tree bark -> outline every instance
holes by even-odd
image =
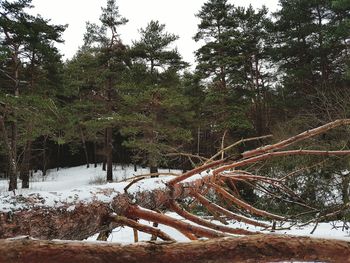
[[[79,128],[81,139],[84,152],[86,161],[86,165],[88,169],[90,164],[89,161],[89,157],[87,148],[86,143],[86,142],[83,130],[80,124],[79,127]]]
[[[46,176],[47,172],[47,158],[46,154],[47,156],[46,148],[48,135],[46,135],[44,136],[43,145],[43,149],[42,166],[42,172],[43,176]]]
[[[32,141],[30,140],[28,141],[27,142],[24,151],[23,160],[21,169],[20,176],[22,180],[22,188],[29,188],[30,167],[31,153],[32,145]]]
[[[17,162],[16,157],[14,154],[14,150],[8,136],[7,130],[5,124],[4,117],[0,115],[0,129],[2,133],[3,137],[4,144],[6,149],[9,163],[9,179],[10,179],[8,191],[12,191],[16,189],[17,189]]]
[[[178,263],[182,262],[195,263],[205,262],[216,263],[247,262],[257,262],[292,261],[296,260],[301,261],[343,262],[350,262],[350,243],[345,241],[274,235],[258,235],[246,237],[214,239],[203,241],[196,241],[184,243],[163,242],[139,243],[135,245],[123,245],[110,243],[55,241],[43,241],[27,239],[0,240],[0,262],[13,263],[52,263],[56,262],[65,263],[103,263],[107,262],[122,263],[152,263],[156,262],[163,263]]]
[[[113,173],[112,168],[113,170],[113,161],[112,156],[113,156],[112,137],[112,133],[113,131],[111,127],[107,128],[106,129],[106,153],[107,171],[107,182],[112,182],[113,180]]]
[[[59,208],[48,208],[38,207],[26,210],[22,210],[6,213],[0,213],[0,238],[7,238],[22,235],[29,235],[36,238],[43,239],[54,239],[77,240],[82,240],[97,233],[104,231],[110,228],[111,221],[108,216],[113,212],[107,203],[98,202],[94,202],[89,204],[76,204],[74,211],[69,211],[68,206]]]
[[[94,168],[97,168],[97,148],[96,141],[93,142],[94,150]]]

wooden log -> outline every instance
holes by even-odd
[[[212,263],[253,262],[297,261],[338,262],[344,263],[350,262],[350,242],[335,240],[317,239],[306,237],[298,237],[274,235],[254,235],[237,238],[225,238],[183,243],[162,242],[140,243],[133,245],[122,245],[114,243],[98,242],[41,241],[28,239],[6,240],[0,240],[0,263],[95,263],[105,263],[109,262],[118,263],[151,263],[155,262],[162,263],[178,263],[182,262],[193,263],[208,262]]]

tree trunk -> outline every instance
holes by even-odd
[[[348,173],[342,175],[342,181],[341,186],[342,198],[343,204],[345,204],[349,203],[349,194],[350,176],[350,172],[346,172]]]
[[[350,262],[350,243],[345,241],[308,238],[309,237],[297,237],[273,235],[257,235],[248,237],[215,239],[182,243],[167,242],[147,243],[140,243],[136,245],[123,245],[103,242],[99,243],[59,241],[45,241],[26,239],[0,240],[0,262],[13,263],[71,263],[103,263],[107,262],[122,263],[152,263],[156,262],[163,263],[181,263],[185,262],[192,263],[200,263],[204,262],[217,263],[246,262],[304,261],[341,262]]]
[[[43,176],[46,176],[47,172],[47,162],[46,149],[46,145],[48,136],[47,135],[44,137],[43,144],[43,151],[42,166],[42,170]]]
[[[82,144],[85,156],[86,164],[87,168],[89,168],[89,160],[88,151],[87,149],[85,137],[81,126],[79,124],[79,128]]]
[[[97,168],[97,147],[96,142],[95,140],[93,144],[94,148],[94,168]]]
[[[57,171],[59,171],[60,163],[60,145],[58,142],[57,147]]]
[[[7,154],[9,165],[9,169],[8,173],[10,182],[9,181],[9,186],[8,190],[11,191],[17,189],[17,162],[16,157],[14,154],[14,149],[11,147],[13,146],[9,139],[7,131],[5,124],[4,117],[0,116],[0,129],[2,133],[3,137],[4,144],[7,152]]]
[[[106,168],[107,161],[106,163],[107,157],[107,129],[105,129],[104,132],[104,146],[103,146],[104,148],[103,149],[104,155],[102,167],[103,172],[104,171],[108,170]]]
[[[158,174],[158,167],[156,166],[150,166],[150,174]],[[158,175],[152,175],[151,178],[159,177],[158,176]]]
[[[113,166],[113,161],[112,156],[113,156],[112,137],[113,131],[111,127],[110,127],[106,129],[106,153],[107,171],[107,182],[112,182],[113,180],[113,170],[112,172]]]
[[[20,176],[22,180],[22,188],[29,188],[30,167],[31,153],[32,145],[32,141],[30,140],[29,140],[26,145],[24,151],[23,160],[21,169]]]

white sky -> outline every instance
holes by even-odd
[[[177,48],[182,55],[185,61],[193,63],[194,59],[194,51],[198,48],[198,44],[192,39],[197,30],[198,19],[195,16],[206,1],[204,0],[116,0],[119,7],[120,14],[130,20],[127,24],[119,28],[120,35],[124,43],[131,44],[133,40],[138,39],[138,30],[145,27],[150,20],[157,20],[166,25],[166,31],[179,35],[180,39],[176,43]],[[82,44],[86,21],[97,22],[101,13],[101,6],[106,6],[106,0],[33,0],[32,3],[35,7],[32,12],[40,14],[47,19],[51,19],[52,23],[57,24],[69,24],[63,36],[65,43],[58,46],[65,58],[71,58]],[[265,4],[271,11],[277,10],[278,0],[231,0],[230,2],[238,6],[247,6],[251,4],[255,7],[260,7]]]

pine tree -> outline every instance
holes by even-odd
[[[49,64],[57,65],[59,58],[57,50],[53,47],[52,43],[61,41],[60,37],[61,33],[65,30],[65,26],[57,26],[49,24],[49,21],[44,19],[39,16],[35,17],[28,14],[25,9],[30,7],[31,0],[20,0],[15,2],[1,1],[0,12],[0,28],[1,50],[3,50],[4,57],[0,71],[7,80],[6,84],[2,88],[3,106],[0,122],[4,144],[7,149],[7,154],[10,166],[10,183],[9,190],[13,190],[17,188],[17,172],[19,171],[18,158],[18,149],[19,143],[23,143],[24,152],[22,170],[22,187],[29,187],[29,167],[32,141],[39,136],[39,131],[40,127],[34,127],[33,122],[29,121],[33,116],[29,114],[24,114],[26,102],[35,101],[42,101],[37,97],[41,95],[35,88],[43,79],[47,78],[48,74],[52,74],[54,66]],[[27,141],[23,141],[19,140],[20,131],[26,132]],[[34,113],[40,106],[45,107],[45,102],[40,103],[42,104],[27,111]],[[13,99],[6,96],[5,94],[9,94]],[[22,126],[26,123],[31,126]]]
[[[255,130],[258,135],[263,135],[268,131],[271,124],[269,114],[269,99],[272,90],[273,76],[272,72],[274,68],[270,55],[271,43],[269,30],[272,23],[268,17],[268,11],[266,7],[256,10],[250,5],[248,8],[236,7],[233,14],[238,23],[239,40],[237,46],[241,53],[236,57],[237,70],[231,75],[232,83],[237,86],[241,86],[241,90],[246,90],[245,94],[250,100],[250,107],[248,115],[251,120]]]
[[[186,66],[186,63],[183,62],[180,55],[176,49],[170,49],[171,46],[179,37],[173,34],[165,32],[165,24],[160,24],[159,21],[155,21],[151,20],[145,29],[140,29],[141,40],[134,42],[133,49],[134,56],[139,58],[139,59],[147,64],[151,74],[155,74],[157,70],[161,67],[164,69],[172,68],[173,69],[178,70]]]
[[[129,138],[125,144],[135,152],[135,156],[144,159],[146,164],[150,167],[151,173],[158,173],[158,166],[166,160],[164,154],[170,150],[172,146],[182,144],[190,139],[190,133],[186,126],[186,120],[191,117],[191,112],[186,112],[189,103],[182,93],[178,71],[186,65],[179,54],[176,49],[171,49],[173,42],[179,38],[175,35],[165,32],[165,25],[161,24],[157,21],[151,21],[146,28],[140,30],[141,35],[141,39],[135,42],[131,52],[134,58],[134,62],[130,76],[123,92],[126,111],[124,117],[127,122],[122,131]]]
[[[196,74],[200,75],[202,79],[206,84],[205,90],[206,94],[204,104],[203,121],[207,130],[202,132],[211,135],[211,139],[215,144],[219,144],[223,135],[229,133],[230,135],[240,137],[248,132],[252,131],[252,126],[246,115],[249,108],[249,101],[247,101],[247,91],[242,84],[242,76],[236,73],[242,68],[242,47],[241,42],[245,40],[240,37],[239,24],[239,20],[235,13],[235,7],[224,0],[209,0],[203,6],[197,15],[200,19],[198,26],[198,31],[194,39],[204,44],[196,52],[196,56],[198,64],[196,68]]]
[[[204,45],[196,52],[196,56],[198,64],[197,69],[202,75],[205,78],[211,78],[219,86],[223,89],[227,88],[228,75],[231,71],[230,65],[232,64],[232,54],[238,50],[234,50],[234,43],[236,35],[235,31],[237,24],[232,17],[233,5],[229,4],[227,0],[210,0],[205,3],[197,15],[200,20],[198,27],[198,31],[194,38],[197,41],[204,41]]]
[[[91,49],[99,63],[99,69],[101,82],[101,86],[97,91],[100,98],[105,98],[105,102],[106,106],[104,119],[109,120],[109,124],[105,130],[105,150],[107,166],[107,181],[112,181],[113,179],[112,165],[113,159],[113,127],[117,124],[113,116],[117,112],[118,105],[115,103],[118,95],[117,92],[117,87],[121,81],[121,77],[120,76],[126,68],[128,63],[128,59],[126,55],[127,47],[124,45],[119,37],[117,30],[119,26],[126,24],[128,21],[119,14],[119,10],[115,0],[108,0],[106,8],[102,8],[102,13],[100,17],[100,21],[101,25],[87,23],[86,33],[84,36],[84,42],[83,50]]]
[[[349,9],[338,9],[337,5],[332,5],[332,1],[328,0],[310,1],[288,1],[280,0],[281,10],[275,13],[276,20],[276,48],[274,54],[279,66],[279,72],[283,73],[283,78],[282,82],[285,101],[291,114],[289,116],[303,109],[307,111],[312,111],[317,114],[318,110],[314,108],[320,103],[319,99],[322,94],[328,96],[330,91],[342,86],[339,81],[343,79],[346,66],[344,54],[346,53],[347,47],[346,40],[349,36],[349,28],[346,22],[346,18],[349,17]]]

